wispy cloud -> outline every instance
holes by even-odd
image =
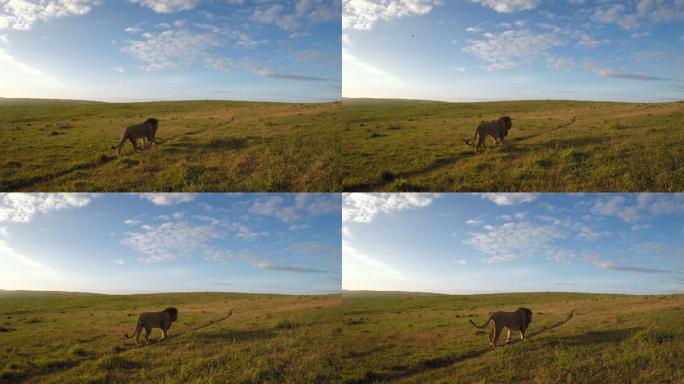
[[[238,252],[224,250],[210,249],[205,251],[205,258],[211,261],[228,263],[229,262],[236,261],[243,262],[260,269],[270,270],[299,273],[327,273],[331,271],[314,268],[290,265],[280,262],[268,261],[258,257],[255,253],[245,250]]]
[[[583,255],[583,259],[589,262],[595,266],[602,269],[612,270],[619,271],[641,273],[668,273],[672,271],[669,271],[660,269],[643,267],[616,263],[612,261],[600,259],[600,258],[596,256],[591,254]]]
[[[24,73],[30,79],[37,82],[46,82],[52,84],[59,84],[60,82],[57,78],[53,77],[31,64],[22,61],[11,54],[3,45],[7,45],[7,38],[5,37],[4,41],[0,39],[0,58],[0,63],[4,63],[13,67]]]
[[[359,251],[346,241],[343,241],[342,249],[343,257],[346,258],[350,258],[364,265],[367,269],[366,271],[372,274],[397,277],[401,275],[399,270],[379,260]]]
[[[32,258],[31,258],[16,250],[4,239],[0,239],[0,256],[13,259],[26,268],[29,274],[44,278],[55,278],[60,279],[61,275],[58,271]]]

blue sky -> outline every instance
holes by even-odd
[[[684,3],[680,0],[637,0],[623,1],[599,0],[343,0],[343,97],[406,98],[457,101],[528,99],[565,99],[639,101],[668,101],[684,99]]]
[[[291,101],[327,101],[339,99],[341,94],[341,5],[339,0],[14,0],[0,2],[0,97],[62,98],[119,101],[186,99],[225,99]]]
[[[341,197],[337,194],[104,194],[15,194],[0,194],[0,289],[52,290],[115,293],[203,291],[260,292],[292,294],[318,294],[339,292],[341,275]]]
[[[684,194],[457,194],[439,195],[419,194],[344,194],[343,199],[343,269],[342,288],[349,290],[389,290],[452,293],[486,293],[508,291],[604,292],[638,294],[684,293]]]

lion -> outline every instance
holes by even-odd
[[[486,122],[482,121],[480,125],[476,129],[472,142],[464,141],[468,145],[473,145],[476,138],[478,139],[475,150],[478,153],[481,147],[484,151],[486,137],[491,136],[494,140],[496,145],[500,145],[503,149],[504,140],[512,126],[512,119],[508,116],[504,116],[495,121]]]
[[[169,307],[160,312],[148,312],[140,314],[134,333],[130,337],[126,332],[125,337],[130,338],[135,337],[136,345],[139,345],[139,337],[143,327],[145,330],[144,340],[146,345],[149,344],[149,336],[153,328],[160,328],[162,332],[162,337],[159,341],[166,339],[167,333],[173,322],[177,320],[178,316],[178,310],[173,307]]]
[[[532,312],[530,309],[521,307],[514,312],[506,312],[502,311],[494,312],[485,323],[481,327],[475,324],[471,318],[470,323],[477,328],[485,328],[489,323],[491,326],[491,331],[489,335],[489,344],[494,350],[496,347],[496,343],[504,327],[508,329],[506,344],[510,343],[511,330],[520,330],[521,340],[524,340],[524,335],[532,319]]]
[[[117,146],[112,146],[112,149],[117,149],[117,155],[121,157],[121,150],[126,140],[130,140],[133,145],[135,152],[139,152],[139,148],[137,144],[138,139],[142,139],[143,144],[142,149],[145,149],[147,139],[152,145],[156,145],[155,135],[158,128],[159,119],[153,118],[148,118],[145,122],[127,127]]]

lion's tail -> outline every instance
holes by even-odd
[[[476,131],[474,136],[472,140],[471,142],[470,140],[470,142],[466,140],[464,141],[467,145],[471,146],[474,145],[475,141],[476,140],[478,136],[478,132]]]
[[[136,328],[132,335],[130,336],[126,333],[125,332],[125,337],[127,338],[131,338],[135,336],[138,332],[140,328],[140,323],[139,321],[136,325]]]
[[[484,328],[488,325],[491,320],[491,316],[490,318],[488,318],[486,322],[481,326],[476,325],[471,318],[470,320],[469,320],[471,324],[477,328]]]
[[[117,145],[111,147],[112,149],[116,149],[118,150],[117,154],[120,155],[121,149],[123,145],[128,138],[128,132],[125,132],[124,134]]]

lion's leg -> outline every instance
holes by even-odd
[[[494,347],[496,347],[498,340],[502,331],[502,327],[496,324],[495,325],[495,333],[493,343]]]
[[[524,340],[524,332],[526,332],[522,329],[520,329],[520,337],[521,341]]]
[[[484,138],[482,135],[478,135],[478,140],[476,148],[476,152],[480,152],[480,148],[483,152],[485,148],[485,144],[487,135],[484,135]]]
[[[145,328],[145,335],[144,340],[145,338],[145,344],[148,345],[149,343],[149,337],[151,333],[151,328],[147,326]]]
[[[506,344],[509,344],[510,343],[510,339],[511,331],[509,328],[507,331],[507,335]]]
[[[494,341],[495,333],[495,326],[493,322],[491,324],[489,336],[489,345],[493,350],[495,347]]]
[[[164,328],[162,328],[162,336],[161,340],[165,340],[167,336],[167,333],[168,329]]]
[[[137,139],[132,138],[134,137],[129,137],[129,139],[133,146],[134,152],[138,152],[138,150]]]
[[[136,327],[134,335],[135,337],[135,341],[136,345],[139,345],[139,339],[142,327],[139,323]]]

